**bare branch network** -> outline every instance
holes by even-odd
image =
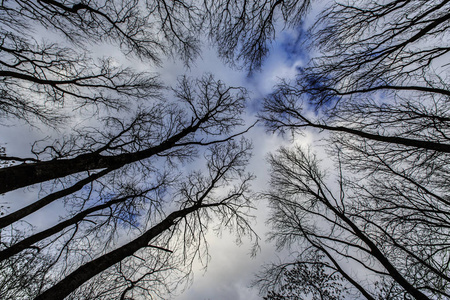
[[[2,127],[19,124],[57,133],[55,139],[34,142],[27,157],[9,151],[10,145],[0,145],[0,264],[0,299],[165,299],[189,281],[195,259],[208,260],[207,227],[215,223],[218,232],[230,228],[239,240],[246,235],[259,241],[250,224],[256,200],[263,198],[270,203],[270,240],[290,254],[283,262],[266,265],[254,281],[265,299],[340,299],[348,297],[374,299],[450,299],[450,240],[449,155],[450,95],[449,82],[450,1],[397,0],[329,2],[326,7],[309,0],[150,1],[126,0],[91,1],[15,0],[0,3],[0,111]],[[94,45],[107,45],[145,66],[160,66],[169,59],[179,59],[188,69],[201,53],[203,43],[214,46],[225,64],[254,73],[264,70],[264,62],[281,30],[298,31],[303,47],[298,59],[313,57],[299,69],[296,78],[282,80],[272,93],[261,100],[260,122],[271,132],[298,139],[305,130],[320,133],[332,165],[325,166],[312,148],[284,147],[267,157],[271,168],[269,188],[256,195],[249,187],[254,176],[247,171],[252,148],[248,138],[252,126],[245,121],[247,90],[229,85],[209,73],[197,78],[180,76],[176,87],[162,81],[157,73],[140,71],[115,57],[98,57],[90,51]],[[311,5],[320,12],[310,29],[303,23]],[[38,215],[55,219],[45,225],[34,221]],[[16,196],[23,191],[31,201],[26,202]],[[76,119],[91,120],[72,127]]]
[[[297,299],[307,295],[315,299],[339,299],[347,294],[372,299],[445,299],[450,297],[449,248],[449,129],[449,49],[450,1],[348,1],[331,4],[322,12],[309,32],[310,39],[304,42],[319,53],[305,67],[300,69],[296,80],[281,82],[276,91],[264,99],[264,110],[259,114],[269,131],[295,136],[307,129],[326,133],[327,151],[335,166],[324,166],[312,150],[299,147],[283,148],[268,159],[272,167],[271,186],[265,194],[272,207],[270,222],[272,226],[271,237],[279,247],[292,249],[293,260],[279,264],[268,265],[255,281],[266,294],[266,299]],[[312,270],[319,272],[319,277],[304,279],[291,275]]]

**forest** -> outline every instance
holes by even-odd
[[[450,299],[450,0],[341,0],[337,1],[285,0],[5,0],[0,5],[0,299],[214,299],[319,300],[356,299]],[[231,267],[240,275],[220,273],[224,267]],[[238,254],[237,247],[246,248],[245,257]],[[214,262],[221,258],[221,268]]]

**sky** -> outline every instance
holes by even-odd
[[[194,274],[192,285],[174,298],[182,300],[206,300],[221,299],[252,300],[261,299],[257,288],[251,286],[251,282],[264,264],[278,261],[283,258],[273,244],[266,241],[266,234],[269,228],[265,221],[269,213],[266,201],[262,200],[256,206],[254,228],[260,238],[260,249],[253,258],[250,254],[253,242],[245,237],[242,244],[236,245],[234,236],[226,232],[220,237],[210,233],[209,240],[211,257],[206,270],[203,269],[203,265],[197,262],[197,269]],[[226,84],[246,87],[250,95],[247,111],[247,119],[248,125],[252,123],[265,95],[271,92],[280,79],[294,79],[297,72],[297,68],[305,65],[307,57],[299,44],[296,32],[283,31],[272,45],[272,50],[265,61],[261,71],[248,76],[247,72],[231,69],[222,63],[213,50],[202,51],[202,58],[195,62],[196,66],[190,71],[194,76],[206,72],[212,73],[219,79],[224,80]],[[288,146],[293,144],[288,138],[266,132],[264,126],[256,126],[245,136],[252,139],[254,147],[248,171],[256,175],[256,179],[252,185],[254,191],[262,191],[266,188],[269,176],[266,160],[268,153],[273,153],[281,146]],[[169,81],[176,79],[174,75],[182,72],[180,65],[172,62],[161,69],[162,76]],[[310,145],[314,140],[311,132],[307,130],[303,136],[293,142],[302,145]]]
[[[249,287],[255,273],[261,270],[263,264],[278,260],[280,254],[271,243],[266,242],[266,234],[269,228],[265,222],[268,213],[267,204],[263,201],[254,205],[258,208],[253,213],[256,217],[254,223],[254,229],[260,237],[260,249],[253,258],[250,254],[253,242],[244,237],[243,243],[239,245],[235,243],[235,238],[232,234],[225,232],[219,237],[210,232],[208,240],[210,247],[211,258],[205,271],[199,262],[195,262],[193,284],[174,298],[182,300],[223,299],[248,300],[261,299],[257,290]],[[298,68],[305,65],[308,56],[299,43],[298,32],[286,30],[278,35],[278,39],[272,44],[270,55],[266,58],[262,70],[254,73],[250,76],[244,71],[229,68],[218,58],[214,49],[204,49],[201,58],[197,59],[191,68],[187,69],[178,61],[166,61],[161,68],[154,70],[161,74],[162,81],[166,84],[175,83],[178,76],[186,73],[193,77],[206,73],[213,73],[216,78],[223,80],[227,85],[243,86],[248,89],[250,97],[247,110],[247,124],[253,123],[264,96],[271,92],[280,79],[291,79],[295,77]],[[252,140],[254,146],[253,155],[248,170],[258,176],[252,185],[254,191],[262,191],[266,188],[268,179],[268,166],[265,162],[268,153],[273,152],[282,145],[290,145],[291,141],[279,136],[267,133],[262,126],[255,126],[246,136]],[[29,150],[32,142],[62,133],[54,131],[44,131],[36,127],[30,127],[26,124],[18,125],[12,126],[0,126],[1,145],[5,145],[8,152],[18,156],[29,156]],[[20,206],[30,203],[35,199],[34,194],[23,190],[19,190],[8,195],[9,199],[21,199],[11,204],[11,210],[16,209],[15,205]],[[26,220],[33,224],[39,224],[43,227],[50,225],[48,218],[45,214],[34,214]],[[119,57],[123,55],[116,50],[112,51],[103,45],[92,47],[99,54],[109,53]],[[294,142],[305,145],[312,143],[312,134],[307,131],[306,135]],[[61,209],[61,204],[54,204],[47,209],[57,211]],[[141,65],[134,66],[139,69]]]
[[[233,69],[226,65],[217,57],[216,50],[205,43],[199,58],[195,60],[189,68],[175,58],[167,59],[159,66],[142,63],[134,57],[125,55],[118,49],[106,44],[89,45],[93,56],[113,56],[118,64],[124,64],[141,71],[148,71],[160,75],[160,80],[167,86],[175,86],[180,75],[187,75],[193,79],[209,72],[227,85],[245,87],[249,94],[245,119],[248,127],[255,122],[264,97],[271,92],[281,79],[294,79],[299,69],[307,64],[308,59],[315,55],[305,50],[301,42],[305,34],[304,29],[310,26],[325,1],[317,5],[305,20],[301,27],[279,30],[276,40],[270,45],[270,55],[266,58],[260,71],[249,74],[244,70]],[[210,259],[205,263],[195,259],[193,267],[192,283],[184,290],[176,291],[172,299],[190,300],[225,299],[248,300],[261,299],[257,289],[250,287],[251,282],[264,264],[281,261],[286,258],[286,252],[276,249],[274,245],[266,241],[266,235],[271,228],[266,222],[269,213],[268,204],[261,199],[254,203],[255,208],[251,213],[256,217],[252,221],[253,228],[259,237],[259,248],[254,257],[250,254],[255,241],[244,236],[241,243],[237,243],[234,234],[225,230],[218,237],[212,230],[207,233]],[[34,141],[43,140],[50,144],[53,139],[88,124],[94,126],[98,125],[98,115],[91,119],[77,113],[68,125],[53,130],[42,127],[4,120],[0,127],[0,146],[6,146],[7,154],[24,157],[32,156],[30,150]],[[268,188],[269,166],[266,162],[267,155],[274,152],[281,146],[290,146],[294,144],[306,146],[311,145],[315,147],[322,136],[315,131],[305,130],[305,134],[291,139],[268,133],[260,123],[244,135],[253,142],[253,155],[247,170],[257,176],[252,185],[253,191],[260,192]],[[68,212],[63,203],[55,202],[43,210],[26,218],[27,222],[36,226],[36,230],[55,224],[60,216],[67,216]],[[43,193],[36,187],[19,189],[0,197],[0,205],[8,205],[8,210],[13,211],[32,202]],[[358,271],[351,263],[341,263],[353,273],[359,275]],[[120,232],[118,245],[131,237],[124,232]],[[183,165],[185,173],[197,167],[196,163]],[[325,158],[323,147],[313,149],[321,158]],[[321,165],[325,170],[329,167],[330,161],[325,160]],[[168,201],[167,208],[174,208],[173,201]],[[35,36],[43,35],[40,28]],[[100,243],[101,238],[94,241]]]
[[[254,257],[250,255],[253,241],[243,237],[243,244],[235,244],[235,236],[225,231],[220,238],[211,232],[208,238],[211,256],[205,271],[204,265],[197,261],[192,284],[174,299],[187,300],[231,299],[240,300],[250,300],[261,299],[257,289],[250,286],[255,274],[259,272],[263,264],[278,261],[280,254],[276,249],[274,245],[266,241],[266,234],[269,228],[265,222],[268,216],[267,202],[261,200],[256,206],[254,223],[253,228],[260,237],[259,245],[260,249]],[[297,68],[306,64],[306,56],[298,44],[294,45],[291,41],[297,40],[297,33],[285,31],[280,34],[278,39],[272,44],[272,50],[266,60],[260,72],[256,72],[249,76],[245,71],[241,71],[227,67],[217,56],[214,49],[205,49],[202,53],[202,57],[194,62],[195,66],[186,73],[194,77],[206,73],[213,73],[216,78],[222,80],[228,85],[245,87],[249,93],[249,99],[246,118],[248,125],[253,123],[264,96],[271,92],[280,79],[293,79],[297,72]],[[291,145],[292,140],[266,132],[264,127],[260,125],[251,129],[246,137],[252,139],[253,145],[252,158],[248,167],[248,171],[256,175],[256,179],[252,184],[253,191],[262,191],[266,188],[269,177],[266,159],[268,153],[276,151],[279,147]],[[180,63],[174,62],[167,62],[160,70],[161,75],[165,82],[175,82],[177,75],[187,72]],[[311,144],[314,139],[308,130],[305,135],[294,143],[305,145]]]
[[[265,241],[267,229],[265,222],[267,215],[266,202],[256,204],[257,209],[253,213],[256,217],[253,223],[255,230],[260,238],[260,249],[255,257],[250,256],[252,241],[247,238],[243,238],[243,243],[239,245],[235,243],[235,236],[225,231],[221,238],[210,232],[208,239],[211,257],[206,270],[200,262],[196,261],[192,285],[174,298],[182,300],[219,299],[251,300],[260,298],[257,290],[249,287],[255,273],[259,271],[262,264],[276,260],[278,255],[274,246]],[[245,72],[235,70],[227,67],[216,56],[214,50],[204,51],[201,58],[195,62],[195,67],[190,69],[187,73],[193,77],[206,73],[213,73],[217,79],[221,79],[230,85],[246,87],[251,95],[247,114],[248,124],[254,123],[256,110],[263,96],[271,92],[272,88],[280,78],[293,78],[296,73],[296,68],[305,62],[302,54],[296,59],[291,49],[287,49],[281,45],[274,45],[274,50],[266,61],[262,71],[249,78]],[[262,191],[267,184],[268,176],[268,166],[265,162],[267,154],[274,151],[282,145],[289,145],[289,141],[279,136],[267,133],[262,126],[255,126],[246,136],[252,140],[254,146],[253,155],[248,170],[258,176],[252,185],[254,191]],[[8,153],[13,153],[18,156],[30,156],[29,150],[33,141],[43,139],[53,134],[59,134],[54,132],[43,131],[39,128],[30,128],[27,124],[8,127],[0,127],[1,143],[6,146]],[[175,82],[178,76],[185,73],[186,69],[178,62],[166,62],[159,71],[164,82]],[[14,198],[21,200],[10,202],[11,209],[33,202],[35,198],[34,193],[22,190],[18,190],[8,195],[8,200]],[[45,213],[32,214],[27,220],[32,224],[39,224],[43,228],[53,223]],[[55,203],[48,207],[48,211],[61,211],[61,204]],[[306,135],[300,143],[309,143],[311,138]],[[289,37],[286,32],[282,37],[288,41]],[[102,52],[102,47],[97,50]]]

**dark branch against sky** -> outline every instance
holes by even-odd
[[[155,1],[124,0],[100,2],[16,1],[0,5],[0,133],[0,204],[0,267],[0,296],[45,299],[72,299],[144,297],[194,299],[288,299],[307,297],[330,300],[352,295],[358,298],[421,299],[449,297],[448,252],[448,156],[450,152],[448,71],[450,19],[450,1],[364,1],[324,3],[304,0]]]

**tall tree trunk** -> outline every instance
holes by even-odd
[[[35,298],[35,300],[54,300],[63,299],[84,283],[96,275],[105,270],[129,256],[133,255],[137,251],[149,245],[150,241],[174,225],[176,219],[184,217],[193,212],[201,208],[201,205],[196,205],[177,211],[173,212],[161,222],[150,229],[138,238],[109,253],[106,254],[83,265],[43,293]]]
[[[112,206],[133,197],[132,195],[128,197],[124,197],[111,200],[103,204],[92,207],[83,211],[64,221],[52,227],[38,233],[34,234],[15,244],[10,247],[0,251],[0,262],[18,253],[27,248],[31,248],[33,244],[44,239],[49,237],[59,232],[72,225],[76,224],[80,222],[88,215],[94,212],[99,211]]]
[[[446,153],[450,153],[450,145],[446,144],[423,140],[418,140],[400,137],[392,136],[387,136],[369,133],[362,131],[350,128],[339,126],[331,126],[320,124],[313,123],[307,120],[309,126],[325,130],[349,133],[353,135],[359,136],[367,139],[379,141],[392,144],[396,144],[423,149]]]
[[[325,196],[323,202],[332,212],[344,222],[352,229],[355,236],[356,236],[369,247],[371,255],[376,258],[387,271],[394,280],[416,299],[421,300],[431,300],[423,293],[406,280],[403,276],[397,269],[382,252],[375,243],[360,230],[358,226],[343,213],[336,209]],[[321,196],[316,193],[316,197],[321,198]],[[323,196],[325,194],[322,192]]]
[[[117,169],[127,164],[148,158],[174,147],[176,143],[191,133],[196,131],[207,118],[207,117],[199,120],[194,124],[184,129],[179,133],[172,136],[160,144],[156,146],[140,151],[132,153],[127,153],[114,156],[105,156],[95,152],[81,155],[70,159],[62,159],[25,164],[0,169],[0,194],[24,187],[54,179],[63,177],[85,171],[108,168],[112,170]]]
[[[5,227],[37,211],[47,205],[61,198],[71,194],[77,191],[82,189],[86,184],[90,183],[112,171],[111,169],[106,169],[91,175],[79,181],[73,185],[67,188],[50,194],[41,199],[34,202],[29,205],[24,207],[5,216],[0,218],[0,229]]]

